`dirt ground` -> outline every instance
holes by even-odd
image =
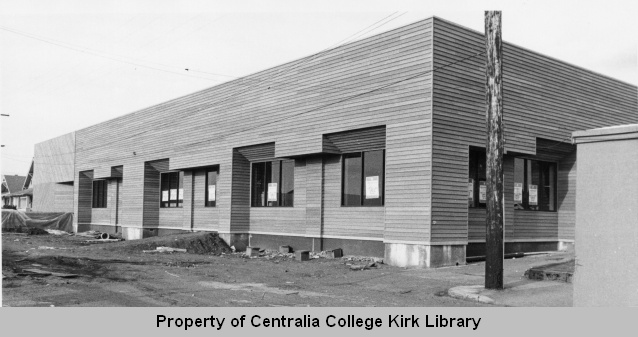
[[[87,243],[87,237],[60,235],[29,235],[21,233],[2,233],[2,306],[61,306],[118,307],[177,306],[181,307],[214,306],[471,306],[483,305],[447,297],[447,289],[474,279],[480,280],[482,276],[467,266],[427,270],[392,267],[381,263],[363,270],[352,270],[372,264],[373,260],[354,257],[333,259],[317,258],[302,262],[289,255],[267,252],[260,257],[249,258],[240,253],[233,253],[223,241],[213,234],[192,233],[157,237],[141,240],[104,243]],[[186,248],[188,253],[150,253],[143,250],[153,250],[159,245]],[[438,277],[451,272],[455,277]],[[46,276],[38,273],[54,273]]]

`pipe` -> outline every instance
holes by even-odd
[[[467,263],[484,261],[485,260],[485,256],[474,256],[472,257],[466,257],[466,261]],[[520,253],[512,253],[504,254],[504,258],[507,259],[524,257],[526,253],[522,253],[518,252]]]

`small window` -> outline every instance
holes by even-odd
[[[107,208],[107,187],[108,185],[106,180],[93,180],[92,208]]]
[[[539,211],[556,211],[556,185],[557,167],[555,163],[532,160],[527,159],[515,158],[514,173],[514,205],[515,209],[521,209]]]
[[[181,170],[177,172],[173,172],[161,173],[160,178],[161,183],[160,190],[160,196],[161,200],[160,205],[161,208],[167,208],[182,207],[183,201],[183,178],[184,174]]]
[[[216,198],[218,173],[218,169],[214,169],[206,171],[206,180],[205,203],[205,207],[216,207]]]
[[[252,163],[252,176],[251,207],[262,207],[266,206],[273,207],[281,206],[286,207],[292,207],[294,199],[294,160],[279,161],[273,161],[257,163]]]
[[[486,207],[486,198],[487,194],[486,189],[486,155],[484,151],[471,149],[469,155],[469,164],[468,187],[468,206],[472,208],[482,208]]]
[[[342,206],[384,206],[384,182],[385,150],[376,150],[347,154],[343,155],[342,196]]]

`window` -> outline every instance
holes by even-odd
[[[292,207],[294,198],[294,160],[280,160],[275,161],[256,163],[252,163],[252,177],[251,206],[256,207],[268,206],[273,207],[279,206]]]
[[[161,185],[160,190],[160,194],[161,199],[160,206],[162,208],[167,208],[182,207],[183,201],[183,178],[184,174],[181,170],[177,172],[169,172],[160,174]]]
[[[375,150],[356,153],[347,154],[343,156],[342,197],[342,206],[384,206],[384,159],[385,150]]]
[[[93,180],[92,203],[92,208],[107,208],[107,188],[108,184],[106,180]]]
[[[556,211],[556,187],[557,167],[555,163],[532,160],[527,159],[515,158],[514,187],[514,197],[515,209],[522,209],[540,211]]]
[[[471,149],[469,155],[469,164],[468,187],[468,206],[473,208],[486,206],[486,198],[487,194],[486,189],[486,154],[484,151]]]
[[[213,169],[206,172],[206,176],[205,207],[216,207],[216,193],[217,187],[216,189],[218,174],[218,169]]]

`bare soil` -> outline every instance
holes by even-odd
[[[295,260],[292,254],[265,251],[260,257],[250,258],[241,253],[234,253],[217,235],[209,233],[192,233],[155,237],[141,240],[101,243],[88,243],[86,237],[59,235],[29,235],[22,233],[2,233],[3,306],[182,306],[435,306],[475,306],[479,304],[447,297],[446,289],[466,281],[474,275],[459,273],[461,277],[455,281],[437,276],[438,270],[428,271],[393,267],[363,257],[350,257],[331,259],[321,257],[302,262]],[[161,246],[187,249],[187,253],[144,253]]]

